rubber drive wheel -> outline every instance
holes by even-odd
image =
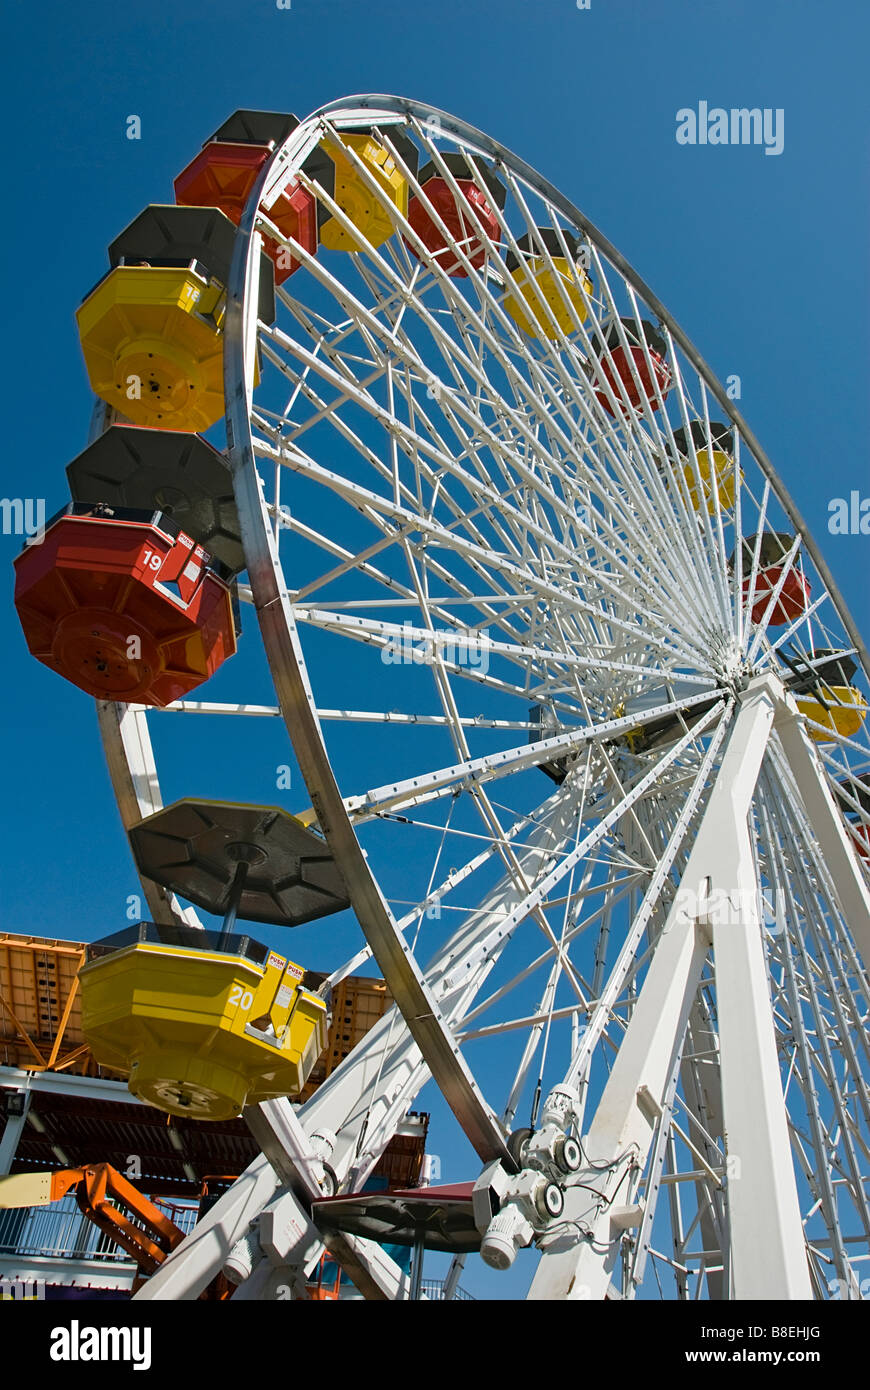
[[[511,1133],[507,1138],[506,1145],[508,1151],[516,1166],[518,1171],[523,1168],[522,1149],[531,1137],[534,1131],[530,1128],[521,1128]]]

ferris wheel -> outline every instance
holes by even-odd
[[[869,1275],[870,756],[867,651],[821,556],[779,477],[727,394],[655,295],[570,201],[503,146],[461,121],[414,100],[370,95],[338,101],[303,119],[237,112],[176,181],[177,207],[151,207],[109,248],[113,271],[80,310],[80,333],[99,406],[91,445],[68,469],[79,504],[170,512],[206,556],[190,575],[180,555],[165,580],[201,586],[192,630],[135,628],[146,644],[128,650],[132,616],[90,638],[74,623],[49,663],[95,693],[111,777],[154,923],[198,925],[197,907],[285,925],[293,920],[272,879],[258,898],[250,887],[262,863],[305,859],[306,920],[350,905],[362,932],[356,953],[330,963],[332,986],[373,958],[396,1004],[302,1107],[251,1090],[244,1114],[264,1152],[138,1296],[192,1298],[232,1251],[239,1297],[275,1297],[293,1264],[287,1232],[323,1192],[358,1192],[424,1084],[437,1086],[480,1160],[471,1202],[484,1260],[505,1270],[525,1247],[540,1250],[530,1298],[861,1298]],[[290,830],[262,807],[163,802],[150,730],[167,716],[209,722],[219,760],[223,721],[283,720],[308,792]],[[260,641],[277,702],[188,698],[220,663]],[[328,1247],[371,1296],[390,1296],[389,1261],[370,1240],[336,1233]],[[161,311],[135,322],[133,276],[180,275],[189,287],[164,286]],[[199,435],[226,415],[226,459]],[[185,335],[167,329],[170,296],[187,318]],[[128,300],[109,284],[128,271]]]

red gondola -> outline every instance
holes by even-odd
[[[794,536],[788,533],[763,533],[760,545],[751,619],[754,624],[762,622],[772,595],[778,585],[783,572],[783,560],[793,545]],[[807,608],[811,592],[811,584],[794,563],[785,579],[768,621],[768,626],[781,626],[798,619]],[[744,539],[743,552],[743,603],[747,602],[750,590],[751,573],[755,554],[756,536]]]
[[[163,514],[73,503],[50,524],[41,542],[29,544],[16,560],[15,603],[31,654],[93,697],[163,706],[182,697],[208,678],[237,648],[232,590],[216,562]]]
[[[468,275],[460,260],[450,253],[451,244],[457,243],[475,269],[480,269],[486,257],[486,247],[475,227],[474,221],[434,162],[429,162],[421,169],[419,180],[423,192],[450,233],[452,243],[447,240],[421,198],[414,196],[409,200],[408,221],[448,276],[462,278]],[[507,191],[486,166],[477,164],[478,171],[489,192],[485,195],[475,182],[469,160],[461,154],[444,154],[443,160],[461,193],[489,238],[497,244],[501,231],[492,205],[504,208]],[[415,247],[408,241],[409,249],[416,255]]]
[[[768,626],[782,626],[799,618],[806,608],[810,594],[810,583],[793,567],[787,575],[768,621]],[[751,612],[752,622],[756,624],[763,620],[772,594],[778,585],[782,572],[782,566],[771,566],[757,573],[753,606]],[[750,576],[743,581],[743,597],[745,603],[749,593]]]
[[[667,349],[664,339],[650,321],[642,320],[640,326],[647,348],[640,341],[637,320],[624,317],[621,321],[629,347],[624,347],[618,329],[614,323],[607,334],[605,350],[597,336],[592,339],[597,358],[593,362],[593,384],[600,387],[604,382],[610,387],[622,412],[626,410],[624,396],[634,410],[640,409],[644,398],[654,412],[659,409],[656,384],[663,400],[667,398],[671,380],[671,372],[665,360]],[[595,396],[612,417],[616,413],[606,392],[596,388]]]
[[[178,205],[217,207],[237,225],[262,167],[273,151],[299,124],[293,114],[238,110],[224,123],[173,182]],[[279,231],[292,238],[313,255],[318,245],[316,200],[304,189],[298,179],[290,177],[271,206],[264,210]],[[275,241],[264,237],[264,249],[274,263],[276,283],[283,283],[302,263]]]
[[[180,205],[217,207],[237,225],[261,168],[272,152],[269,147],[213,141],[208,143],[174,181],[175,201]],[[296,178],[290,177],[266,213],[281,233],[292,238],[313,256],[317,250],[317,202]],[[264,249],[274,263],[276,283],[281,283],[300,267],[301,261],[273,239],[264,238]]]

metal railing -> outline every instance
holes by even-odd
[[[430,1301],[444,1301],[444,1285],[443,1281],[423,1279],[421,1283],[421,1296]],[[453,1293],[453,1299],[457,1301],[476,1301],[474,1297],[458,1286]]]
[[[0,1255],[39,1256],[58,1258],[97,1260],[109,1263],[130,1263],[130,1256],[118,1247],[109,1235],[103,1232],[82,1213],[72,1195],[68,1195],[49,1206],[0,1210]],[[197,1207],[157,1202],[186,1235],[196,1222]]]
[[[0,1210],[0,1255],[35,1256],[98,1261],[110,1264],[131,1263],[130,1256],[81,1212],[73,1195],[69,1194],[50,1206]],[[186,1235],[193,1227],[198,1215],[198,1207],[160,1201],[156,1202]],[[425,1278],[421,1284],[421,1296],[428,1301],[444,1301],[444,1282]],[[474,1297],[458,1286],[452,1295],[456,1301],[475,1301]]]

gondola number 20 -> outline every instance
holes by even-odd
[[[230,1005],[238,1005],[243,1011],[247,1011],[251,1007],[253,1000],[253,993],[248,990],[244,990],[242,985],[235,984],[231,989],[229,999]]]

